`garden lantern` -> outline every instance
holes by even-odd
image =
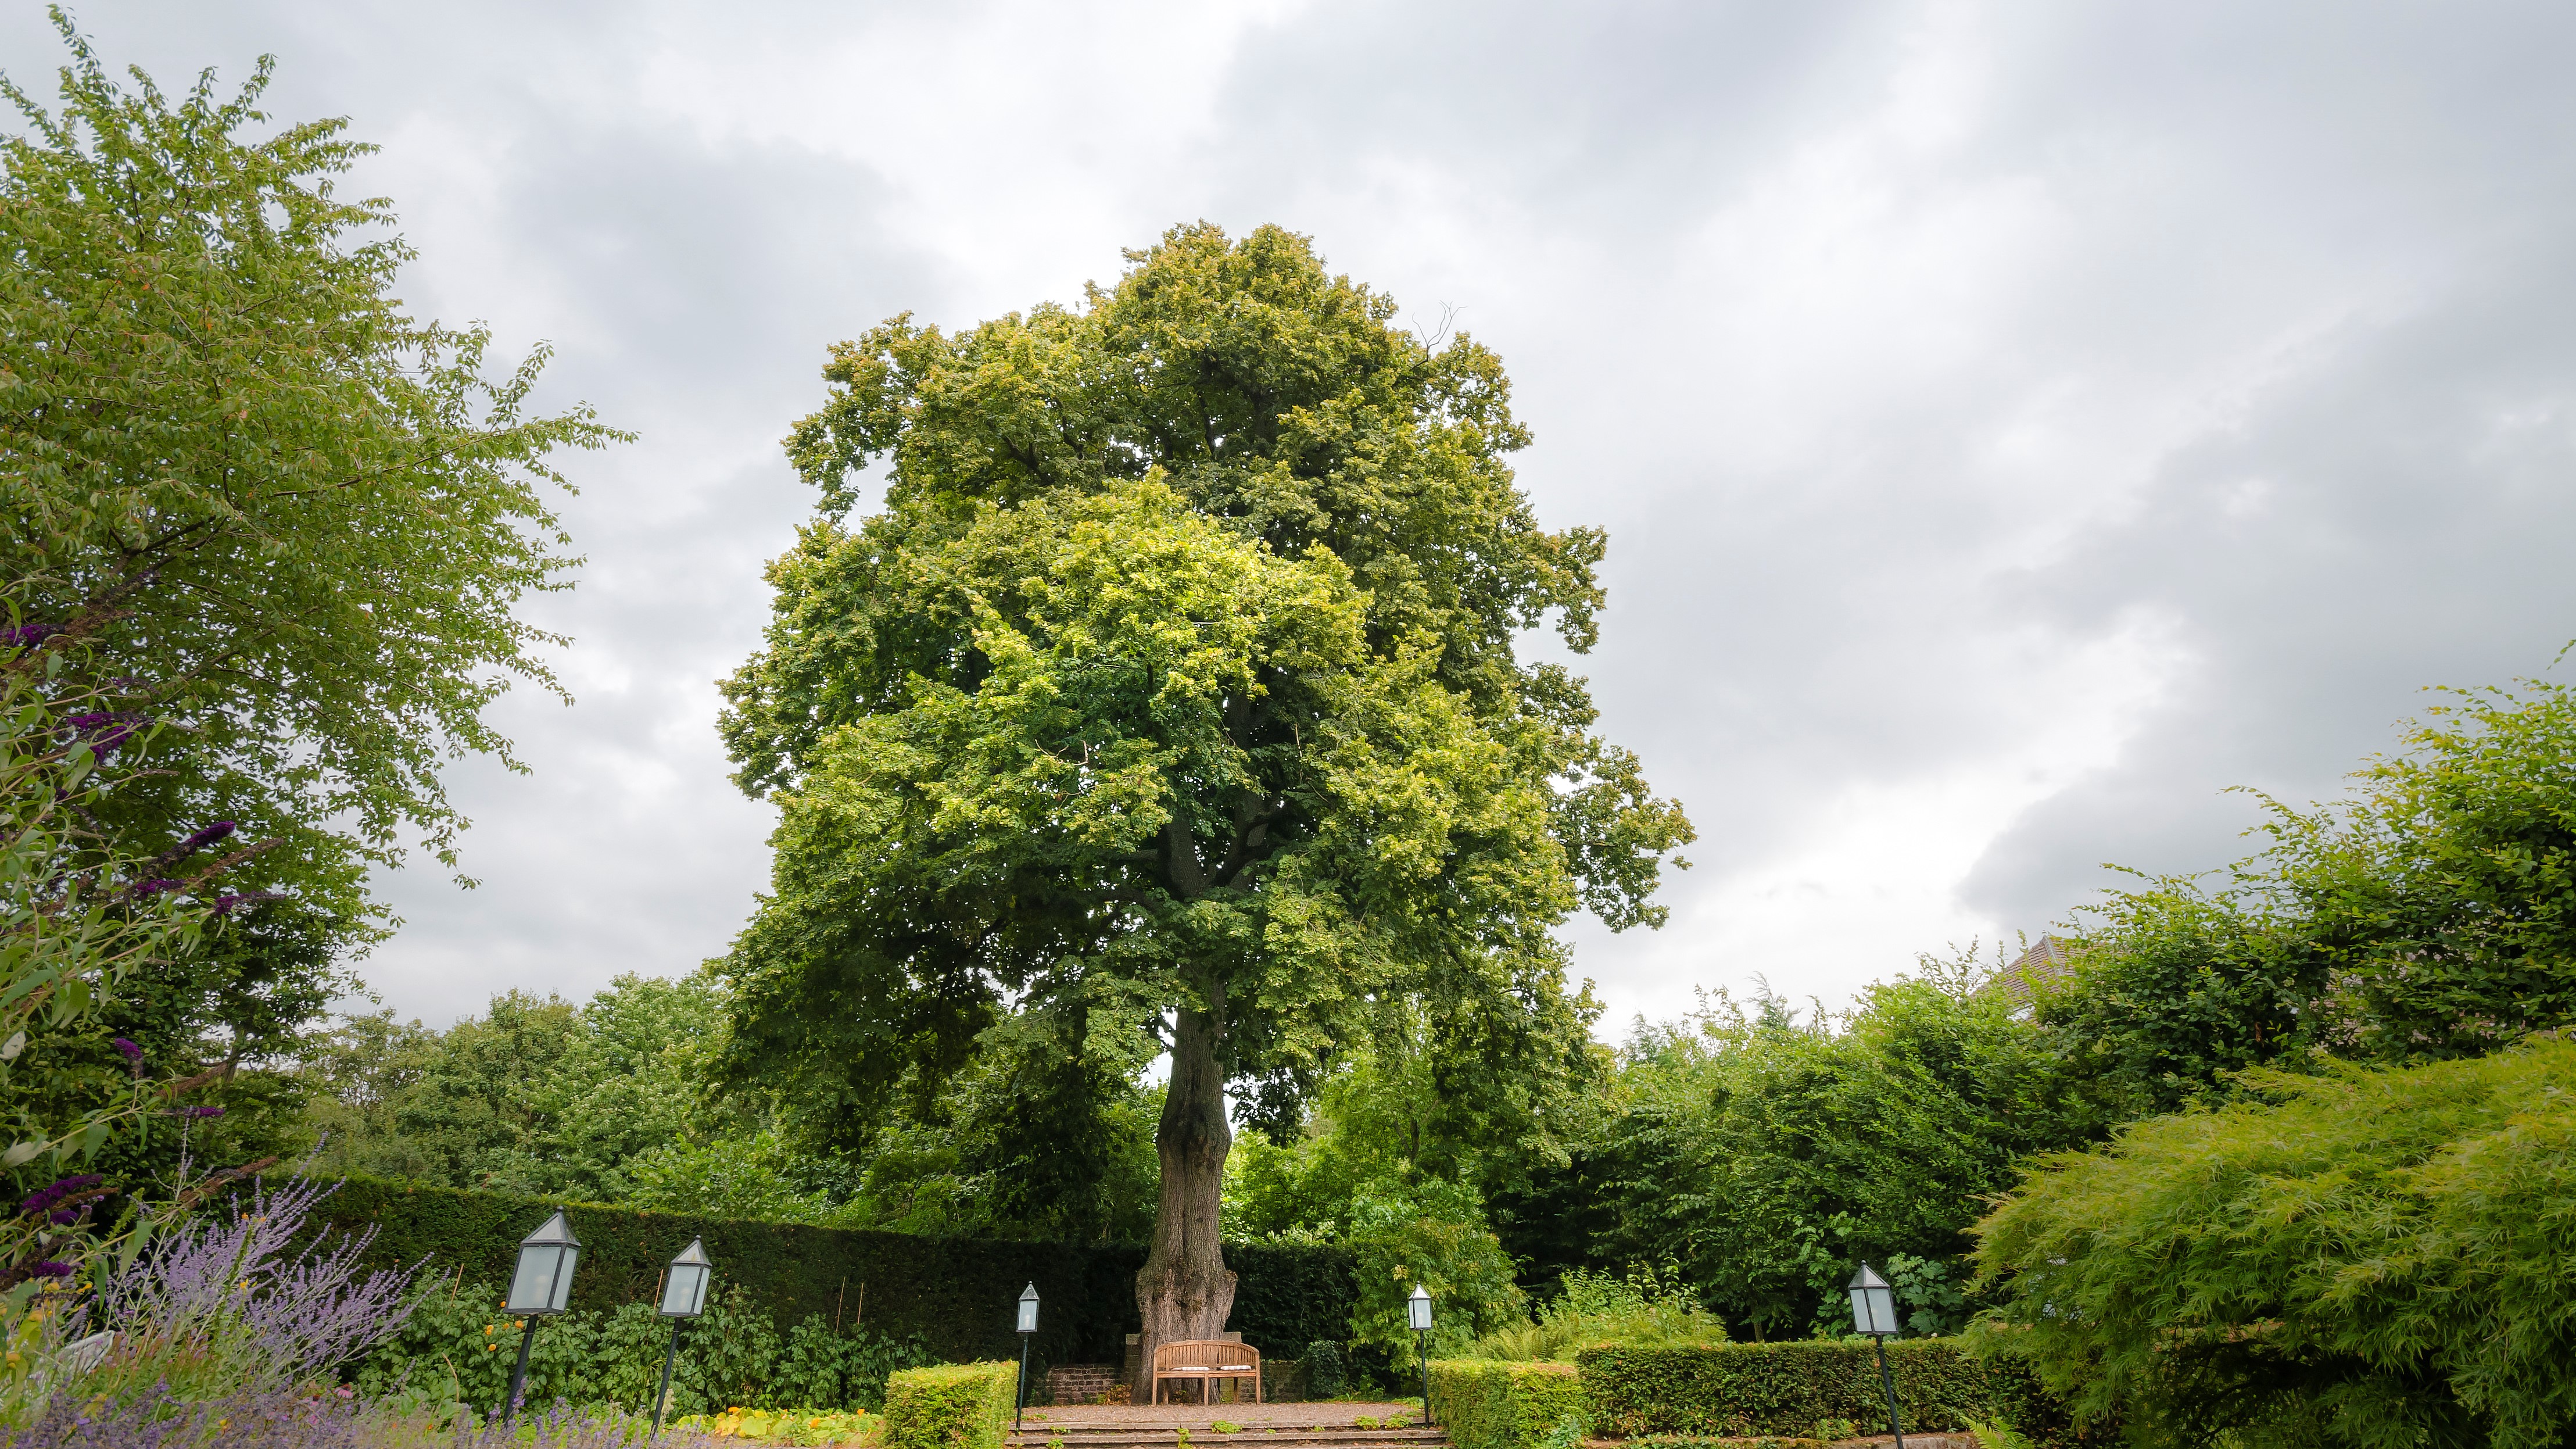
[[[1417,1283],[1407,1301],[1408,1325],[1416,1335],[1423,1391],[1423,1421],[1426,1426],[1433,1422],[1428,1380],[1427,1337],[1433,1325],[1433,1301],[1425,1287]]]
[[[1848,1283],[1856,1332],[1871,1337],[1875,1345],[1896,1449],[1904,1449],[1897,1402],[1884,1347],[1886,1339],[1900,1332],[1891,1285],[1865,1262]]]
[[[713,1265],[704,1252],[701,1239],[696,1238],[669,1264],[658,1314],[673,1320],[660,1389],[656,1397],[652,1433],[657,1436],[666,1408],[682,1321],[701,1315]]]
[[[1022,1338],[1023,1346],[1018,1390],[1015,1404],[1014,1433],[1019,1431],[1021,1415],[1025,1405],[1026,1380],[1030,1343],[1038,1323],[1039,1296],[1032,1280],[1017,1301],[1016,1330]]]
[[[567,1223],[565,1210],[559,1208],[544,1224],[520,1242],[515,1272],[502,1311],[524,1317],[523,1337],[504,1409],[505,1416],[514,1415],[524,1387],[526,1370],[538,1317],[564,1312],[581,1245]]]

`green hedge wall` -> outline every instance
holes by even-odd
[[[1011,1362],[986,1362],[901,1370],[889,1379],[885,1404],[884,1449],[1000,1449],[1014,1412],[1019,1366]]]
[[[1019,1357],[1012,1316],[1022,1286],[1034,1281],[1042,1298],[1041,1328],[1030,1348],[1035,1363],[1122,1362],[1125,1335],[1140,1328],[1133,1281],[1146,1256],[1142,1245],[928,1239],[893,1233],[698,1217],[574,1203],[567,1214],[583,1248],[571,1299],[573,1308],[605,1310],[651,1299],[665,1264],[695,1235],[717,1265],[716,1285],[740,1284],[785,1334],[811,1314],[890,1338],[917,1333],[936,1356],[952,1362]],[[551,1201],[353,1177],[324,1201],[313,1217],[317,1227],[378,1229],[368,1265],[392,1267],[428,1260],[432,1272],[472,1283],[507,1283],[518,1241],[559,1204]],[[1240,1281],[1230,1326],[1266,1353],[1293,1357],[1315,1338],[1346,1339],[1356,1291],[1351,1254],[1336,1248],[1233,1244],[1225,1252]]]
[[[1665,1348],[1595,1347],[1577,1355],[1587,1402],[1597,1432],[1624,1437],[1658,1434],[1813,1436],[1820,1421],[1847,1420],[1866,1433],[1884,1433],[1886,1405],[1874,1349],[1866,1342],[1806,1341]],[[1906,1431],[1964,1431],[1972,1420],[1992,1422],[2004,1416],[1988,1371],[1949,1339],[1896,1340],[1886,1346]]]
[[[1430,1416],[1458,1449],[1534,1449],[1570,1416],[1578,1422],[1571,1438],[1578,1441],[1586,1436],[1588,1416],[1583,1386],[1574,1365],[1483,1360],[1436,1360],[1428,1366]]]

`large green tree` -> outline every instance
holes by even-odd
[[[1077,308],[1047,305],[950,334],[899,317],[833,352],[833,396],[789,441],[823,511],[771,570],[777,609],[764,648],[728,682],[724,731],[745,788],[779,803],[774,885],[726,965],[739,990],[736,1069],[800,1078],[800,1095],[863,1116],[920,1066],[960,1063],[1002,1013],[1050,1026],[1069,1053],[1153,1032],[1172,1057],[1157,1141],[1161,1194],[1139,1299],[1149,1340],[1214,1334],[1232,1303],[1216,1231],[1231,1086],[1265,1123],[1293,1122],[1303,1093],[1383,1002],[1409,998],[1502,1051],[1558,1052],[1579,1029],[1552,929],[1581,904],[1618,929],[1661,920],[1650,898],[1663,860],[1691,837],[1680,809],[1651,795],[1634,757],[1601,740],[1582,680],[1517,654],[1518,635],[1549,621],[1576,652],[1595,641],[1601,534],[1539,528],[1504,459],[1526,444],[1498,357],[1462,335],[1435,349],[1394,324],[1391,299],[1325,269],[1304,238],[1267,226],[1236,242],[1206,224],[1176,228]],[[851,524],[869,468],[883,463],[883,509]]]
[[[480,711],[515,678],[553,687],[537,648],[558,641],[513,613],[525,592],[567,586],[566,541],[546,500],[549,452],[614,439],[583,407],[552,417],[527,415],[543,351],[497,379],[486,374],[487,333],[414,321],[390,290],[410,250],[392,233],[389,203],[339,197],[332,180],[371,148],[345,138],[341,121],[275,125],[257,107],[270,67],[226,99],[207,73],[183,96],[164,95],[139,69],[123,88],[56,9],[74,63],[61,71],[59,111],[0,79],[24,123],[0,148],[0,565],[19,627],[95,619],[88,646],[101,673],[137,680],[138,708],[166,721],[147,771],[102,806],[102,821],[144,857],[216,819],[280,844],[242,866],[241,884],[286,890],[342,944],[381,930],[364,898],[368,869],[396,861],[406,831],[451,865],[461,820],[439,778],[446,757],[476,751],[515,763]]]

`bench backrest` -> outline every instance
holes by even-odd
[[[1186,1364],[1208,1368],[1235,1367],[1257,1367],[1260,1361],[1259,1351],[1243,1343],[1225,1340],[1183,1340],[1164,1343],[1156,1348],[1154,1359],[1154,1372],[1167,1372]]]

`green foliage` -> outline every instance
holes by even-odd
[[[2088,1418],[2126,1414],[2143,1432],[2191,1442],[2226,1428],[2244,1446],[2322,1443],[2531,1446],[2560,1443],[2576,1423],[2576,1384],[2564,1370],[2576,1348],[2576,1233],[2565,1205],[2576,1198],[2576,1043],[2548,1039],[2484,1058],[2401,1069],[2347,1067],[2321,1078],[2259,1070],[2243,1079],[2253,1099],[2133,1125],[2101,1152],[2052,1156],[1980,1228],[1980,1272],[2012,1293],[1981,1330],[2034,1361],[2048,1384]]]
[[[1316,1399],[1333,1399],[1343,1394],[1348,1384],[1342,1344],[1336,1339],[1318,1339],[1308,1343],[1301,1360],[1309,1396]]]
[[[1886,1423],[1886,1403],[1874,1348],[1868,1341],[1818,1341],[1663,1348],[1595,1347],[1578,1355],[1584,1392],[1595,1430],[1623,1437],[1665,1434],[1809,1436],[1826,1420],[1846,1420],[1870,1433]],[[1964,1430],[1969,1421],[1997,1418],[1997,1396],[1988,1371],[1954,1340],[1913,1339],[1885,1345],[1905,1430]]]
[[[309,1090],[306,1132],[323,1143],[318,1169],[531,1194],[576,1196],[705,1215],[823,1221],[835,1210],[810,1179],[814,1165],[743,1104],[707,1095],[707,1064],[721,1044],[725,1018],[721,987],[705,976],[665,982],[628,974],[582,1005],[512,991],[493,998],[488,1011],[441,1032],[396,1023],[390,1013],[351,1017],[308,1049],[300,1077]]]
[[[1573,1437],[1579,1444],[1587,1410],[1582,1385],[1572,1365],[1503,1362],[1481,1359],[1435,1360],[1429,1365],[1429,1414],[1459,1449],[1541,1449],[1564,1421],[1572,1417],[1578,1424]]]
[[[1651,1347],[1723,1343],[1727,1336],[1723,1322],[1702,1307],[1695,1292],[1679,1281],[1678,1274],[1639,1266],[1623,1277],[1574,1269],[1562,1275],[1560,1293],[1540,1306],[1532,1322],[1508,1325],[1477,1340],[1468,1351],[1477,1358],[1510,1361],[1571,1361],[1578,1349],[1598,1344]]]
[[[1355,1346],[1374,1346],[1393,1358],[1410,1360],[1418,1350],[1404,1304],[1419,1284],[1441,1305],[1432,1336],[1432,1352],[1450,1352],[1525,1316],[1525,1297],[1514,1281],[1514,1263],[1482,1221],[1471,1195],[1453,1185],[1433,1181],[1401,1196],[1365,1197],[1353,1205],[1349,1241],[1359,1295],[1350,1315],[1350,1342]]]
[[[411,251],[396,238],[357,239],[393,221],[388,202],[342,200],[331,181],[368,151],[331,122],[275,125],[257,107],[268,63],[230,100],[216,95],[210,73],[177,99],[142,80],[123,90],[57,9],[72,63],[61,71],[61,110],[51,112],[14,83],[0,82],[25,124],[0,142],[0,315],[0,516],[0,576],[17,581],[28,618],[59,622],[120,589],[124,606],[95,633],[102,671],[148,679],[155,710],[186,726],[186,745],[155,748],[156,775],[101,813],[116,835],[152,849],[218,817],[282,844],[247,868],[248,883],[286,889],[341,933],[364,932],[366,871],[398,861],[406,832],[450,864],[461,819],[445,795],[438,768],[458,751],[515,759],[479,713],[515,677],[555,687],[534,648],[559,641],[512,616],[524,592],[565,586],[564,538],[541,495],[552,449],[601,446],[617,437],[582,409],[549,419],[523,416],[544,352],[497,381],[484,375],[488,334],[414,323],[388,292]]]
[[[47,1182],[80,1161],[106,1168],[169,1151],[193,1120],[180,1114],[205,1105],[206,1064],[156,1038],[157,1051],[132,1061],[114,1043],[121,1030],[174,998],[155,986],[194,970],[240,922],[223,919],[233,904],[216,886],[256,848],[201,851],[187,840],[172,844],[156,858],[132,858],[96,822],[135,781],[134,759],[152,730],[121,683],[99,681],[84,642],[98,623],[94,614],[39,639],[14,622],[0,636],[0,1127],[9,1142],[0,1164],[23,1188]],[[43,1233],[41,1217],[0,1228],[0,1289],[20,1282]]]
[[[2225,1072],[2268,1063],[2300,1070],[2325,1055],[2399,1061],[2475,1054],[2576,1018],[2576,986],[2563,966],[2576,952],[2576,696],[2563,685],[2533,680],[2521,691],[2454,691],[2405,732],[2404,751],[2359,770],[2350,799],[2301,811],[2267,799],[2269,848],[2232,868],[2216,889],[2189,878],[2162,878],[2108,899],[2074,947],[2074,978],[2041,1003],[2079,1073],[2123,1116],[2167,1110],[2221,1086]]]
[[[847,1335],[864,1325],[877,1341],[949,1361],[1019,1353],[1010,1307],[1025,1284],[1035,1281],[1047,1306],[1033,1346],[1038,1364],[1117,1362],[1138,1318],[1132,1280],[1145,1255],[1137,1246],[920,1238],[885,1232],[659,1213],[574,1203],[568,1218],[585,1246],[570,1301],[575,1309],[607,1315],[623,1305],[651,1301],[666,1262],[693,1237],[702,1238],[722,1285],[740,1286],[792,1358],[797,1326],[817,1317]],[[354,1178],[316,1207],[315,1225],[377,1228],[368,1263],[395,1267],[428,1260],[442,1281],[495,1290],[508,1279],[517,1241],[555,1209],[553,1201]],[[1347,1333],[1353,1305],[1352,1254],[1332,1246],[1232,1244],[1225,1250],[1240,1279],[1234,1326],[1266,1353],[1289,1356],[1314,1337]],[[844,1360],[844,1374],[881,1380],[884,1360]]]
[[[1015,1362],[994,1361],[902,1370],[889,1379],[885,1400],[884,1449],[999,1449],[1013,1414],[1020,1370]]]
[[[782,1339],[770,1319],[737,1284],[711,1300],[706,1316],[682,1326],[672,1388],[673,1413],[707,1413],[729,1408],[873,1409],[881,1403],[888,1374],[928,1360],[917,1338],[897,1341],[863,1330],[835,1333],[818,1317],[810,1317]],[[462,1406],[489,1413],[503,1398],[526,1320],[501,1314],[499,1287],[449,1278],[425,1286],[406,1325],[358,1366],[354,1385],[364,1397]],[[648,1413],[671,1339],[672,1320],[659,1317],[650,1302],[629,1302],[610,1309],[583,1309],[539,1319],[529,1363],[527,1402],[542,1405],[560,1398],[582,1406],[610,1405]]]
[[[2014,1183],[2023,1154],[2087,1140],[2096,1120],[2063,1086],[2052,1040],[1979,988],[1984,978],[1973,959],[1926,960],[1914,976],[1873,986],[1851,1011],[1799,1021],[1777,997],[1759,996],[1749,1012],[1722,994],[1686,1023],[1638,1032],[1622,1054],[1605,1123],[1581,1151],[1572,1213],[1604,1209],[1589,1254],[1608,1262],[1673,1263],[1715,1313],[1763,1338],[1840,1332],[1847,1321],[1842,1286],[1860,1261],[1905,1265],[1900,1284],[1912,1332],[1954,1329],[1966,1316],[1957,1269],[1983,1200]]]
[[[975,1055],[1007,998],[1070,1054],[1121,1063],[1177,1007],[1184,1122],[1229,1078],[1273,1127],[1296,1122],[1302,1097],[1387,1001],[1422,1000],[1503,1066],[1577,1039],[1551,927],[1580,902],[1618,927],[1661,918],[1648,901],[1662,858],[1691,837],[1680,811],[1650,795],[1633,758],[1596,738],[1582,684],[1560,668],[1519,663],[1514,639],[1552,610],[1573,648],[1593,641],[1599,535],[1540,532],[1501,458],[1524,443],[1497,359],[1463,337],[1436,353],[1392,324],[1392,303],[1324,270],[1303,239],[1266,227],[1238,243],[1198,226],[1174,230],[1079,312],[1049,305],[950,335],[898,318],[837,350],[827,375],[840,389],[789,443],[825,512],[769,571],[777,606],[764,649],[727,683],[726,736],[745,788],[779,803],[774,887],[725,964],[740,992],[733,1069],[790,1088],[826,1137],[862,1134],[900,1091],[928,1092]],[[855,472],[882,457],[890,464],[884,511],[849,526]],[[1077,1152],[1112,1134],[1092,1129],[1053,1137]]]

